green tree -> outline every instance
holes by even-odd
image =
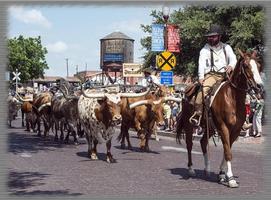
[[[256,47],[260,52],[264,47],[264,27],[265,15],[263,7],[259,6],[218,6],[208,5],[206,6],[186,6],[172,12],[168,23],[172,23],[178,25],[180,29],[181,47],[181,53],[177,56],[179,61],[175,71],[180,74],[191,75],[197,76],[197,71],[198,59],[200,50],[206,42],[206,38],[204,36],[210,25],[215,23],[221,25],[224,31],[222,41],[231,45],[237,54],[238,47],[243,50]],[[144,57],[145,61],[144,65],[147,67],[151,63],[149,59],[153,59],[151,55],[155,55],[155,53],[151,51],[151,36],[141,39],[141,45],[148,51]],[[161,11],[152,11],[150,15],[154,18],[153,23],[164,23]],[[151,25],[141,25],[142,29],[147,33],[151,34]]]
[[[44,73],[44,70],[49,68],[45,59],[45,56],[47,52],[46,48],[42,46],[40,36],[36,38],[25,38],[21,35],[17,38],[8,39],[8,57],[9,61],[8,66],[8,70],[11,72],[15,72],[17,68],[19,73],[20,71],[21,73],[20,77],[22,83],[35,78],[43,77]]]

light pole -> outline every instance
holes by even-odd
[[[68,66],[68,58],[64,59],[66,60],[67,74],[67,79],[69,75]]]
[[[168,43],[167,38],[167,23],[169,18],[169,14],[170,10],[169,7],[165,6],[163,6],[162,11],[163,14],[163,18],[165,22],[165,35],[164,39],[165,49],[167,52],[167,47]]]
[[[78,74],[78,65],[76,65],[76,74]]]

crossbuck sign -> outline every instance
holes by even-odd
[[[15,73],[14,71],[13,74],[14,76],[12,80],[16,80],[20,81],[21,80],[19,76],[19,75],[22,73],[18,72],[17,68]]]

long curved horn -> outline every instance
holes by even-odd
[[[66,84],[61,85],[64,87],[67,93],[68,95],[69,93],[68,88],[64,85]],[[64,94],[63,90],[62,93]],[[59,87],[59,89],[60,89],[60,88]]]
[[[105,94],[106,93],[98,93],[86,94],[84,89],[81,90],[84,97],[89,98],[102,98],[106,97]]]
[[[163,100],[163,102],[167,101],[171,101],[180,102],[178,103],[182,102],[182,98],[168,97],[164,97]]]
[[[82,93],[84,97],[89,98],[104,98],[105,97],[105,93],[93,93],[90,95],[86,94],[84,89],[82,83],[80,83]]]
[[[142,100],[135,102],[131,104],[129,104],[130,109],[132,109],[138,106],[150,104],[149,105],[155,104],[153,105],[157,105],[163,102],[163,99],[159,99],[161,100],[152,101],[154,100]]]
[[[51,102],[46,102],[48,103],[43,104],[38,108],[38,112],[40,112],[43,108],[47,106],[51,106]]]
[[[79,96],[67,96],[64,91],[60,88],[59,89],[62,93],[65,99],[71,100],[70,99],[72,100],[73,99],[79,99]]]
[[[30,99],[26,99],[22,98],[16,91],[16,96],[18,97],[20,101],[25,102],[30,101]],[[31,100],[33,100],[32,98]]]
[[[129,104],[130,109],[132,109],[138,106],[149,104],[151,104],[150,100],[142,100],[135,102],[131,104]]]
[[[150,92],[151,88],[148,88],[145,92],[139,93],[120,93],[120,97],[131,97],[131,98],[144,96],[148,94]]]

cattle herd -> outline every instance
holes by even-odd
[[[118,87],[91,88],[85,89],[82,87],[77,90],[71,90],[68,82],[59,84],[46,91],[35,94],[23,96],[17,93],[8,96],[8,126],[12,127],[12,122],[16,117],[18,109],[21,109],[22,117],[22,126],[25,126],[27,131],[32,132],[36,132],[38,136],[48,137],[50,130],[53,132],[55,141],[69,141],[69,136],[72,135],[74,143],[78,145],[78,137],[85,136],[88,146],[88,156],[92,159],[98,159],[97,154],[97,144],[105,143],[107,148],[106,157],[107,162],[112,163],[116,161],[113,157],[110,151],[111,145],[111,140],[115,131],[116,126],[120,125],[121,129],[118,139],[121,143],[121,148],[125,148],[125,140],[127,141],[128,149],[132,148],[129,138],[128,130],[131,128],[135,129],[140,140],[140,148],[144,151],[150,151],[148,142],[155,125],[163,125],[164,121],[163,114],[163,103],[166,101],[174,101],[181,102],[183,99],[167,96],[168,87],[152,84],[140,92],[127,92],[123,91]],[[60,136],[57,135],[60,130]]]

